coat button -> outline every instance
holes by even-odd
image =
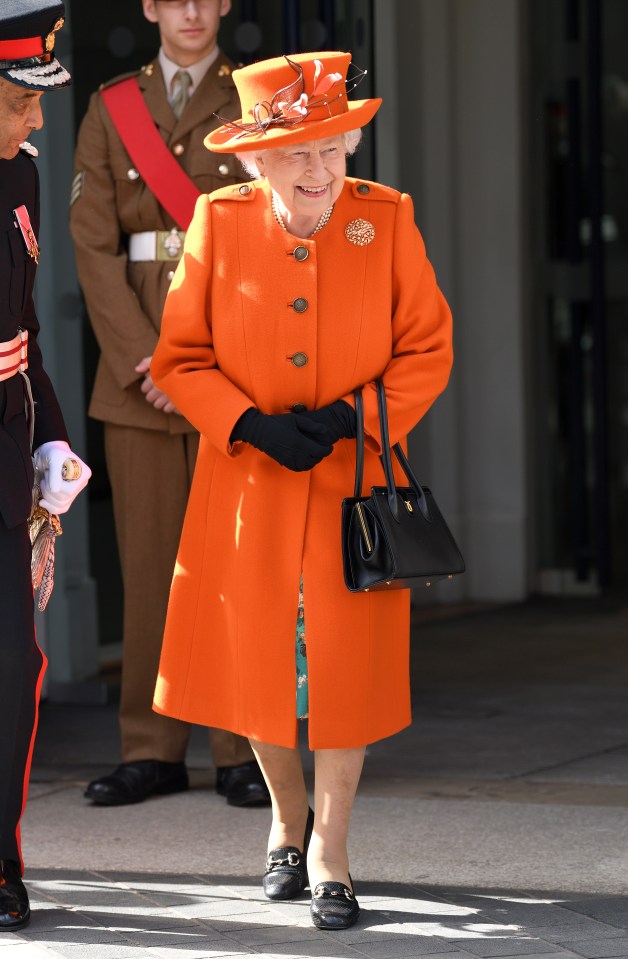
[[[297,403],[292,406],[291,409],[293,413],[303,413],[307,411],[307,406],[302,403]]]
[[[306,365],[308,361],[307,354],[300,352],[294,354],[291,358],[292,362],[295,367],[302,367]]]
[[[251,191],[251,186],[247,184],[245,184],[239,187],[239,193],[242,195],[248,195]]]
[[[140,175],[136,168],[132,168],[128,170],[127,174],[127,178],[132,181],[134,181],[138,179]]]
[[[174,279],[175,271],[171,270],[169,271],[168,272],[167,277],[168,281],[172,281],[173,277]]]
[[[370,188],[368,184],[364,183],[360,183],[357,188],[357,191],[361,194],[365,195],[369,193],[370,192]]]
[[[218,168],[218,172],[223,176],[226,176],[230,173],[228,164],[224,163],[221,163]]]
[[[309,255],[309,251],[306,247],[302,246],[298,246],[294,249],[293,254],[296,260],[300,262],[306,260]]]
[[[300,297],[295,299],[291,305],[295,312],[299,313],[303,313],[307,310],[309,305],[307,299]]]
[[[178,143],[174,145],[172,149],[175,156],[181,156],[185,153],[185,148],[182,144]]]

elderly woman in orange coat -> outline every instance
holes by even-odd
[[[313,922],[320,928],[341,928],[355,923],[359,910],[349,873],[347,841],[350,814],[367,744],[398,731],[410,723],[409,660],[409,590],[350,593],[344,585],[340,541],[341,500],[352,493],[355,465],[354,391],[363,386],[366,435],[365,488],[382,483],[375,379],[384,380],[392,444],[404,439],[446,386],[452,361],[451,318],[415,224],[411,197],[381,185],[346,177],[346,157],[382,101],[347,99],[348,53],[313,53],[269,60],[233,72],[241,101],[242,121],[226,124],[205,139],[210,151],[239,153],[258,179],[200,198],[164,311],[161,336],[151,368],[154,381],[201,433],[200,449],[173,581],[155,701],[156,710],[192,723],[224,728],[249,737],[271,793],[274,808],[263,891],[272,899],[292,899],[311,883]],[[316,752],[314,813],[309,809],[297,740],[298,717],[308,716],[310,748]]]

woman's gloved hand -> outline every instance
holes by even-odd
[[[293,471],[303,471],[310,470],[334,450],[325,426],[307,419],[303,414],[290,413],[286,414],[263,414],[252,408],[246,411],[237,422],[230,436],[231,443],[240,440],[249,443],[272,458],[281,465]]]
[[[328,436],[332,443],[336,443],[339,439],[344,438],[352,439],[356,437],[357,427],[355,410],[344,400],[340,400],[316,410],[307,411],[300,415],[311,422],[323,425],[327,431]]]

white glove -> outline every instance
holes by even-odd
[[[40,505],[50,512],[58,515],[66,512],[75,498],[87,484],[91,476],[91,470],[71,449],[66,441],[51,441],[41,445],[34,453],[34,464],[41,492]]]

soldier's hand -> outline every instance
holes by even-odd
[[[36,449],[33,455],[35,468],[37,472],[41,494],[40,505],[55,514],[65,513],[70,507],[74,499],[87,484],[91,475],[91,470],[70,447],[65,440],[46,442]]]
[[[177,415],[181,415],[174,405],[163,391],[159,390],[154,384],[150,375],[150,364],[153,357],[149,356],[142,359],[135,368],[136,372],[143,374],[144,378],[140,388],[144,394],[147,401],[157,409],[167,413],[173,413]]]

